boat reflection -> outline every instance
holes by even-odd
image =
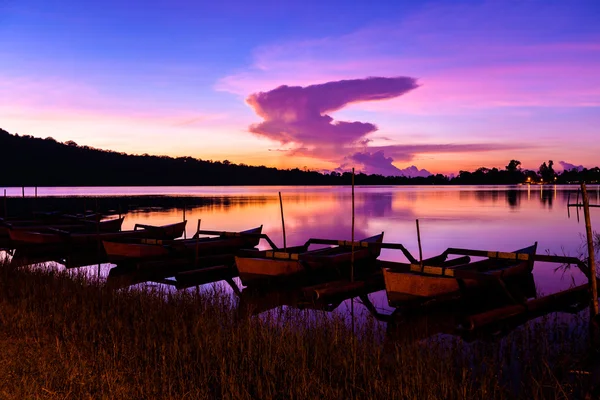
[[[363,277],[359,280],[351,281],[347,279],[296,286],[279,287],[274,289],[248,287],[241,291],[239,298],[238,309],[239,316],[248,316],[257,315],[284,306],[291,307],[302,310],[308,309],[331,312],[335,310],[344,302],[358,296],[364,296],[385,289],[381,270],[377,270]]]
[[[63,265],[68,269],[73,268],[77,268],[89,266],[95,266],[99,264],[104,264],[108,262],[105,254],[101,249],[85,248],[74,250],[69,250],[59,247],[47,248],[40,250],[33,248],[20,248],[11,250],[12,257],[11,264],[21,266],[34,266],[43,264],[53,262]]]

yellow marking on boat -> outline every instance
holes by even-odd
[[[299,258],[299,254],[295,253],[292,254],[285,252],[267,251],[265,254],[265,258],[285,259],[298,260]]]
[[[356,242],[341,240],[339,240],[337,244],[340,246],[346,246],[351,247],[354,243],[354,246],[359,247],[367,247],[369,246],[369,242],[365,242],[361,241]]]
[[[525,260],[523,261],[529,260],[530,256],[530,255],[525,253],[503,252],[488,252],[487,254],[488,258],[493,258],[517,260]]]
[[[455,275],[453,269],[431,266],[424,266],[422,267],[418,264],[411,264],[410,269],[411,272],[415,272],[428,274],[433,275],[440,275],[453,277]]]
[[[159,245],[163,244],[163,240],[155,239],[142,239],[141,242],[143,244],[154,244]]]

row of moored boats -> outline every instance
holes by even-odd
[[[533,269],[532,255],[536,252],[537,244],[498,257],[496,252],[475,262],[455,249],[450,249],[435,257],[418,261],[400,244],[383,243],[383,233],[354,242],[318,239],[310,239],[303,245],[279,249],[262,231],[262,226],[238,232],[229,232],[198,230],[191,238],[183,239],[186,221],[160,226],[137,224],[130,230],[122,230],[123,217],[107,219],[98,214],[72,215],[57,213],[36,214],[28,219],[0,219],[0,247],[25,252],[42,254],[61,250],[78,251],[90,249],[99,253],[109,262],[139,271],[161,271],[164,276],[175,276],[179,280],[200,284],[237,276],[245,287],[262,288],[326,283],[353,280],[347,284],[329,290],[351,290],[366,282],[384,282],[390,306],[398,306],[427,303],[459,298],[478,293],[491,286],[502,286],[504,280],[517,279]],[[404,263],[377,260],[383,248],[400,249],[408,260]],[[271,249],[257,249],[261,239],[270,244]],[[321,248],[312,248],[320,244]]]

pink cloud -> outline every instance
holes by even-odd
[[[501,151],[518,150],[531,148],[531,145],[519,143],[498,143],[490,142],[488,143],[471,143],[449,144],[414,144],[402,145],[374,146],[369,149],[372,151],[384,151],[396,160],[405,162],[412,161],[416,155],[425,154],[475,153]]]
[[[338,111],[350,103],[388,99],[400,96],[418,87],[415,79],[407,77],[384,78],[378,77],[338,81],[304,87],[296,86],[281,86],[268,92],[261,92],[250,95],[246,101],[264,121],[250,126],[249,130],[254,133],[285,144],[290,142],[302,145],[337,144],[350,144],[377,130],[375,124],[360,122],[334,121],[332,117],[324,113]]]
[[[361,165],[363,173],[372,174],[377,174],[385,176],[396,176],[419,177],[426,177],[432,174],[424,169],[419,170],[415,165],[411,166],[401,170],[392,164],[393,158],[384,156],[384,151],[380,150],[375,152],[357,152],[347,158]]]
[[[580,171],[584,169],[584,166],[582,165],[577,166],[573,164],[563,161],[559,161],[560,166],[566,171],[570,170],[575,169],[578,171]]]

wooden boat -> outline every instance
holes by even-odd
[[[64,218],[43,220],[0,220],[0,237],[10,237],[9,231],[21,230],[32,231],[46,230],[52,228],[72,232],[116,232],[120,230],[125,217],[105,220],[98,220],[98,214],[91,214],[87,216],[64,216]]]
[[[413,264],[398,264],[399,267],[384,268],[384,277],[389,306],[399,307],[417,303],[421,304],[433,300],[440,300],[456,298],[482,288],[502,284],[498,279],[504,280],[531,271],[533,267],[533,261],[519,259],[518,254],[534,255],[537,248],[537,242],[529,247],[514,251],[516,258],[506,259],[490,258],[471,263],[449,264],[444,262],[446,254],[424,261],[424,266]],[[437,266],[432,266],[431,260],[438,262]]]
[[[74,245],[79,246],[94,245],[105,240],[114,240],[134,238],[173,239],[182,235],[187,221],[177,223],[161,226],[143,225],[137,224],[133,230],[114,232],[78,233],[70,232],[55,228],[48,228],[39,231],[13,230],[9,231],[11,242],[14,247],[44,245],[55,246]],[[119,218],[121,224],[124,218]]]
[[[314,276],[329,271],[337,271],[341,268],[346,268],[350,266],[352,255],[352,248],[348,246],[340,246],[308,251],[308,245],[289,248],[285,251],[276,250],[248,252],[241,256],[236,256],[235,260],[240,279],[245,286],[266,284],[275,280],[284,280],[304,275]],[[382,248],[375,246],[368,246],[369,243],[381,243],[383,239],[383,233],[361,240],[366,246],[356,246],[354,250],[354,258],[355,266],[360,267],[375,260],[379,255]]]
[[[170,258],[181,257],[190,259],[204,256],[231,253],[231,265],[233,262],[233,253],[242,248],[252,248],[258,245],[262,230],[262,226],[241,232],[225,232],[221,235],[216,237],[197,238],[177,240],[171,240],[135,239],[119,241],[113,241],[107,240],[103,241],[105,251],[110,260],[114,262],[123,260],[157,258]]]

